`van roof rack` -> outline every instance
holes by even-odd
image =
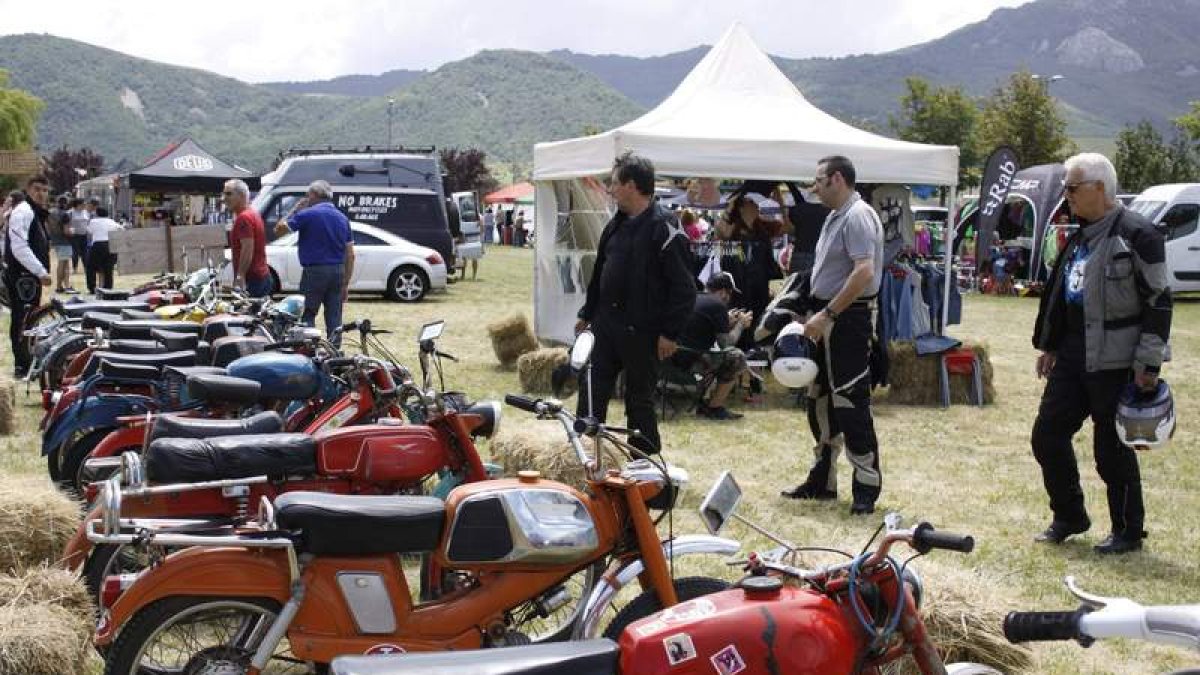
[[[279,153],[280,158],[296,156],[339,154],[423,154],[428,155],[436,152],[436,146],[432,145],[424,146],[382,146],[378,147],[370,145],[362,146],[328,146],[293,146]]]

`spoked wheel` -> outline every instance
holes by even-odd
[[[25,318],[24,325],[24,331],[30,331],[45,325],[58,322],[63,318],[63,314],[51,303],[47,303],[40,306],[31,311]],[[38,338],[30,337],[26,337],[27,347],[31,354]]]
[[[567,578],[560,584],[533,600],[526,602],[512,612],[514,630],[524,634],[534,643],[566,641],[571,639],[576,622],[581,618],[586,600],[605,569],[603,563],[597,562]]]
[[[657,594],[652,590],[647,590],[619,611],[605,630],[603,636],[617,641],[625,628],[633,622],[649,616],[663,609]],[[677,599],[682,603],[702,596],[727,590],[730,586],[727,582],[717,579],[705,577],[687,577],[674,580]]]
[[[278,604],[268,599],[243,598],[168,597],[143,608],[125,626],[107,654],[105,675],[238,675],[245,673],[255,652],[277,616]],[[297,660],[291,656],[285,639],[262,672],[277,675],[311,674],[316,672],[313,664]]]
[[[161,559],[174,550],[159,546],[137,546],[110,544],[96,544],[90,551],[82,569],[84,583],[98,610],[104,611],[102,592],[105,580],[109,577],[142,572],[151,566],[155,560]]]

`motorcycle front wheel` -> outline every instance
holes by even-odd
[[[163,673],[239,673],[249,667],[250,660],[278,613],[279,603],[263,598],[224,598],[176,596],[165,598],[143,608],[128,621],[106,654],[105,675],[143,675]],[[262,672],[271,675],[295,675],[316,673],[314,665],[291,657],[285,639]]]
[[[618,640],[625,628],[634,622],[647,617],[662,610],[663,606],[656,592],[651,589],[639,595],[619,611],[603,633],[603,637],[614,640]],[[729,589],[730,585],[726,581],[707,577],[684,577],[673,581],[678,601],[683,602]]]

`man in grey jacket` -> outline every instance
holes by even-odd
[[[1116,200],[1117,178],[1113,164],[1101,154],[1085,153],[1067,159],[1065,184],[1067,199],[1080,226],[1058,258],[1042,296],[1032,344],[1041,351],[1036,372],[1047,380],[1032,434],[1033,453],[1040,465],[1053,516],[1050,526],[1035,539],[1040,542],[1059,543],[1090,528],[1071,440],[1089,416],[1093,420],[1095,462],[1106,487],[1111,524],[1111,534],[1094,549],[1101,554],[1118,554],[1140,549],[1145,535],[1142,491],[1137,454],[1119,440],[1114,423],[1119,393],[1131,381],[1143,388],[1154,388],[1167,347],[1173,307],[1167,277],[1163,237],[1145,217],[1126,209]]]

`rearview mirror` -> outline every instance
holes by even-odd
[[[418,338],[419,342],[423,342],[435,340],[441,336],[443,332],[445,324],[444,319],[426,324],[422,327]]]
[[[742,492],[731,471],[727,470],[720,475],[716,482],[706,495],[700,506],[700,516],[709,532],[714,535],[718,534],[733,515],[742,497]]]
[[[590,331],[583,331],[577,336],[574,344],[570,352],[569,362],[572,369],[576,371],[582,371],[587,365],[594,347],[595,341],[594,334]]]

